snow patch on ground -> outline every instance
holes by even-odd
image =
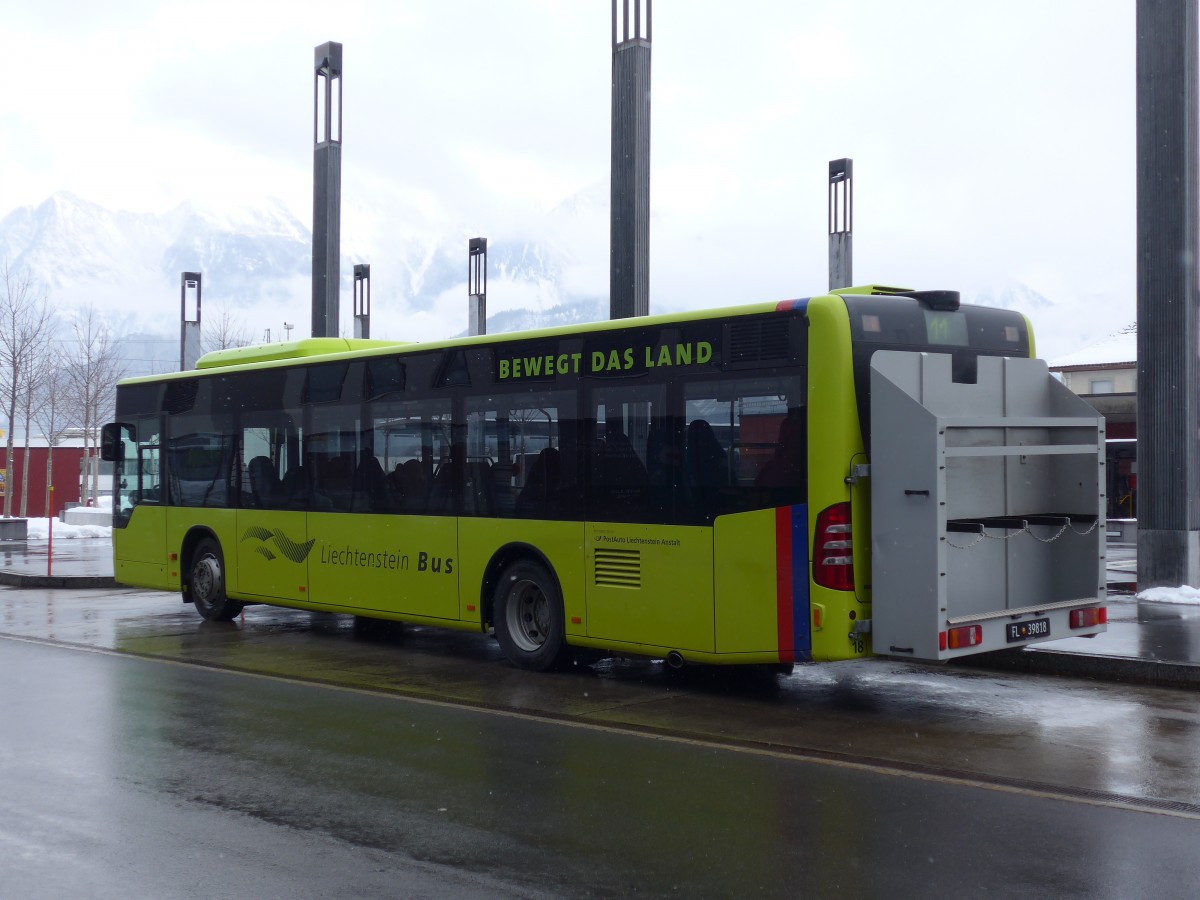
[[[1187,586],[1181,586],[1172,588],[1161,587],[1148,589],[1140,592],[1136,595],[1137,599],[1143,601],[1191,605],[1200,605],[1200,589]]]
[[[56,519],[53,524],[53,536],[55,540],[66,540],[90,538],[111,539],[112,531],[112,526],[90,525],[69,525],[61,522]],[[27,518],[27,537],[29,541],[48,540],[50,532],[50,518]]]

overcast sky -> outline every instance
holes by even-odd
[[[658,0],[653,21],[651,306],[706,306],[813,294],[826,286],[826,163],[848,155],[855,163],[855,281],[971,290],[1017,281],[1072,307],[1102,306],[1118,319],[1134,318],[1134,4],[1129,0],[907,0],[761,0],[739,5],[698,0]],[[330,39],[344,43],[344,241],[369,246],[380,261],[396,223],[376,214],[388,206],[421,211],[414,228],[486,234],[493,240],[527,232],[547,211],[584,191],[607,202],[611,61],[610,0],[492,0],[353,2],[166,2],[44,0],[5,5],[6,86],[0,94],[0,214],[65,189],[109,208],[162,212],[187,199],[217,205],[279,196],[308,224],[312,206],[313,47]],[[608,229],[594,223],[570,235],[583,259],[606,260]],[[599,262],[578,274],[606,295],[607,277]]]

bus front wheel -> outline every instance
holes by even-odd
[[[245,604],[227,597],[225,587],[225,571],[222,551],[218,543],[211,539],[203,539],[197,547],[192,559],[188,581],[189,598],[203,618],[210,621],[230,621],[242,611]]]
[[[521,668],[536,671],[552,670],[563,664],[567,654],[564,623],[563,600],[555,578],[543,565],[529,560],[521,560],[510,565],[502,572],[494,597],[495,633],[504,654],[513,664]]]

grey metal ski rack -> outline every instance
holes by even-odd
[[[871,362],[871,443],[872,633],[874,653],[936,662],[971,653],[1102,631],[1104,626],[1072,628],[1071,610],[1104,603],[1104,418],[1050,375],[1043,360],[979,356],[975,384],[953,382],[951,355],[879,350]],[[947,646],[946,633],[969,627],[970,646]],[[1025,621],[1037,627],[1007,627]]]

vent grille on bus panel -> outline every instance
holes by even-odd
[[[735,363],[763,362],[774,361],[784,362],[790,359],[789,329],[786,322],[778,319],[769,319],[729,323],[728,329],[728,362]]]
[[[641,555],[639,550],[611,549],[596,549],[594,557],[594,582],[596,586],[631,588],[637,589],[641,587]]]

